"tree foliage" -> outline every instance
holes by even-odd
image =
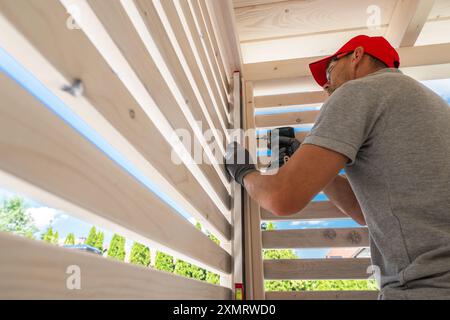
[[[140,244],[141,243],[134,242],[133,246],[132,246],[130,258],[130,263],[143,266],[148,267],[150,263],[150,249],[144,245]]]
[[[26,208],[24,200],[18,197],[14,197],[8,200],[5,200],[0,210],[0,231],[9,232],[27,237],[27,238],[34,239],[34,235],[38,230],[32,217],[26,213]]]
[[[104,235],[104,233],[100,231],[99,231],[96,236],[96,239],[94,247],[102,251],[103,252]]]
[[[174,260],[172,256],[164,253],[162,252],[157,251],[156,253],[155,262],[155,268],[158,270],[173,273],[175,268]]]
[[[125,238],[119,235],[115,234],[114,234],[111,240],[108,252],[108,257],[121,261],[125,260],[126,251],[125,253]]]
[[[95,247],[97,238],[97,234],[95,226],[93,226],[90,230],[89,234],[86,240],[85,244],[92,247]]]
[[[75,235],[73,233],[69,233],[66,238],[64,242],[65,245],[75,245]]]
[[[46,232],[41,235],[41,240],[48,243],[57,245],[58,244],[59,236],[58,232],[53,230],[53,226],[52,228],[51,226],[47,228]]]

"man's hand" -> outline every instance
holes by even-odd
[[[236,142],[228,144],[225,157],[225,164],[227,169],[230,174],[236,181],[238,183],[244,186],[244,177],[249,173],[257,171],[255,164],[254,164],[248,151]]]
[[[280,136],[279,139],[278,158],[277,158],[273,161],[272,162],[271,166],[276,165],[278,161],[278,164],[279,168],[286,164],[287,160],[291,158],[294,153],[300,148],[301,144],[297,139],[283,136]]]

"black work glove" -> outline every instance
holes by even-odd
[[[257,171],[256,167],[249,153],[246,149],[236,142],[228,144],[225,157],[225,164],[226,168],[230,174],[235,180],[238,183],[244,186],[244,177],[249,173]]]
[[[299,148],[301,144],[297,139],[289,137],[281,136],[277,138],[279,139],[278,157],[272,160],[272,162],[270,166],[272,168],[276,168],[276,167],[280,168],[287,163],[287,162],[292,156]],[[272,150],[276,152],[276,149]]]

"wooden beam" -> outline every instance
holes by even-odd
[[[263,269],[262,244],[261,227],[261,217],[259,205],[246,193],[244,198],[246,210],[244,214],[245,238],[245,251],[246,285],[251,282],[251,286],[246,289],[246,295],[248,300],[265,300],[265,295]],[[245,130],[255,130],[253,86],[251,82],[247,82],[245,92]],[[256,156],[256,134],[247,138],[245,146],[252,156]]]
[[[385,37],[391,44],[393,46],[397,48],[402,47],[413,47],[415,44],[427,20],[436,0],[398,0],[387,31]]]
[[[181,49],[183,55],[190,68],[195,82],[191,85],[196,85],[202,96],[217,128],[222,128],[222,133],[226,139],[223,140],[229,143],[229,138],[227,130],[229,125],[227,116],[220,100],[218,92],[213,90],[212,86],[212,70],[208,67],[208,63],[206,57],[199,54],[196,50],[195,46],[191,44],[192,35],[184,27],[173,1],[152,1],[153,4],[160,14],[165,16]],[[148,2],[143,2],[143,5],[148,5]]]
[[[229,122],[230,122],[228,93],[225,88],[223,83],[213,50],[211,43],[210,38],[205,25],[202,19],[200,10],[197,3],[194,1],[188,0],[178,1],[186,19],[192,23],[191,25],[192,29],[190,29],[194,37],[198,36],[208,60],[209,66],[212,71],[214,82],[219,92],[221,99],[224,104],[224,109],[227,116]]]
[[[231,118],[229,112],[229,107],[227,97],[223,87],[218,83],[210,59],[210,55],[203,39],[202,34],[197,25],[196,19],[194,17],[188,1],[175,0],[173,4],[175,5],[178,14],[182,21],[183,27],[188,31],[190,44],[196,51],[199,56],[202,65],[206,67],[205,69],[209,85],[213,92],[213,95],[216,101],[219,105],[221,109],[220,113],[227,123],[230,123]],[[164,5],[165,0],[160,3]]]
[[[209,36],[210,44],[212,47],[212,53],[215,58],[215,62],[218,66],[221,80],[226,92],[230,93],[230,79],[228,78],[224,63],[215,31],[211,20],[212,18],[210,14],[205,0],[191,0],[192,8],[198,18],[199,24],[202,20],[206,28],[207,33]]]
[[[379,291],[297,291],[295,292],[266,292],[266,296],[267,300],[377,300],[379,295]]]
[[[220,47],[227,62],[227,66],[231,73],[237,71],[241,72],[242,77],[243,66],[243,62],[236,21],[232,0],[223,0],[219,1],[215,0],[205,0],[213,21],[213,25],[221,45]]]
[[[196,264],[227,274],[231,272],[231,256],[197,229],[178,212],[166,202],[162,201],[167,194],[140,180],[138,174],[113,157],[111,151],[101,150],[91,140],[92,136],[84,137],[87,133],[80,128],[67,125],[66,120],[55,113],[69,112],[64,106],[51,104],[46,101],[48,108],[22,87],[1,72],[0,77],[0,162],[0,170],[23,181],[20,190],[13,190],[26,194],[29,184],[84,209],[72,213],[78,217],[113,231],[126,232],[133,240],[144,239],[144,243],[154,244],[170,250],[180,256],[185,257]]]
[[[298,213],[294,215],[290,216],[276,216],[264,209],[261,208],[262,220],[269,221],[279,221],[302,220],[314,220],[331,219],[350,218],[337,208],[332,202],[328,201],[324,201],[322,202],[311,202],[305,209]]]
[[[369,237],[367,228],[338,228],[334,229],[313,229],[291,230],[262,231],[262,241],[264,249],[282,249],[313,248],[357,247],[369,247]]]
[[[328,96],[324,91],[313,91],[311,92],[304,92],[287,94],[275,95],[259,96],[255,97],[255,104],[256,108],[278,107],[285,106],[296,106],[318,104],[324,103]]]
[[[215,168],[223,184],[229,189],[226,172],[223,165],[218,165],[218,161],[224,154],[224,146],[225,140],[216,135],[217,147],[211,148],[205,137],[205,132],[214,127],[201,97],[195,93],[192,86],[193,82],[188,69],[184,69],[178,56],[170,41],[167,41],[168,35],[154,7],[151,2],[145,2],[145,13],[141,9],[139,0],[136,7],[133,2],[116,2],[109,3],[98,1],[87,1],[106,30],[101,36],[110,37],[118,48],[127,48],[120,52],[138,77],[140,82],[154,98],[159,97],[158,104],[161,110],[166,109],[173,109],[177,116],[167,117],[175,128],[188,130],[190,137],[199,143],[203,148],[206,158],[210,160],[211,165],[204,167],[208,169]],[[166,105],[176,106],[179,108],[167,108]],[[74,3],[81,5],[79,1],[70,0]],[[86,33],[90,30],[86,28]],[[185,117],[180,117],[180,113]],[[86,7],[85,11],[90,8]]]
[[[255,117],[256,126],[257,128],[266,127],[280,127],[293,125],[306,124],[313,124],[316,120],[320,112],[318,109],[313,111],[295,112],[282,114],[266,115],[260,115]]]
[[[244,76],[247,81],[252,81],[274,79],[310,77],[309,63],[324,57],[309,57],[305,58],[295,59],[257,63],[248,64],[244,65]],[[401,68],[406,68],[428,65],[446,64],[450,62],[450,42],[443,44],[438,44],[416,47],[406,47],[398,49],[401,60]]]
[[[83,120],[103,137],[117,150],[126,156],[129,161],[143,172],[148,178],[170,194],[177,203],[223,241],[231,238],[231,227],[224,215],[229,215],[229,210],[215,191],[202,177],[201,169],[194,166],[189,167],[183,163],[179,165],[171,161],[172,147],[167,139],[147,115],[146,111],[134,100],[118,77],[112,73],[110,68],[82,32],[76,32],[63,28],[58,28],[58,32],[54,32],[52,38],[48,38],[49,29],[67,19],[64,8],[60,7],[52,12],[53,19],[46,19],[39,15],[40,5],[51,4],[42,2],[30,9],[30,3],[25,1],[19,3],[4,1],[0,4],[1,11],[7,16],[14,17],[14,8],[26,10],[29,19],[13,20],[32,41],[26,39],[0,15],[2,47],[15,57],[15,59],[33,74],[56,96]],[[86,96],[75,98],[60,89],[70,84],[71,79],[82,79]],[[45,54],[45,58],[32,46],[35,45]],[[34,28],[30,21],[43,27]],[[195,176],[193,172],[200,173]]]
[[[244,208],[242,204],[243,202],[243,189],[241,185],[236,182],[233,182],[232,186],[234,193],[233,192],[232,213],[233,237],[232,241],[233,271],[233,298],[236,298],[235,284],[243,284],[245,271],[244,268],[244,240],[243,236],[244,230]],[[242,129],[242,91],[243,93],[242,86],[241,76],[239,72],[234,73],[233,90],[233,119],[234,129],[237,130]]]
[[[367,271],[371,263],[370,259],[362,258],[352,258],[348,259],[316,259],[274,260],[264,260],[264,274],[266,280],[349,280],[368,279],[370,275]]]
[[[97,299],[101,300],[108,299],[134,299],[138,300],[149,299],[171,299],[180,300],[188,298],[195,300],[231,300],[231,289],[221,287],[156,270],[120,262],[90,253],[79,252],[73,249],[65,249],[42,242],[0,232],[0,266],[0,299],[56,299],[60,300]],[[80,290],[69,286],[77,283],[70,281],[80,274]]]

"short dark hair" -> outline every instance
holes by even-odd
[[[377,68],[389,68],[387,64],[375,57],[369,54],[367,54],[371,59],[372,65]]]

